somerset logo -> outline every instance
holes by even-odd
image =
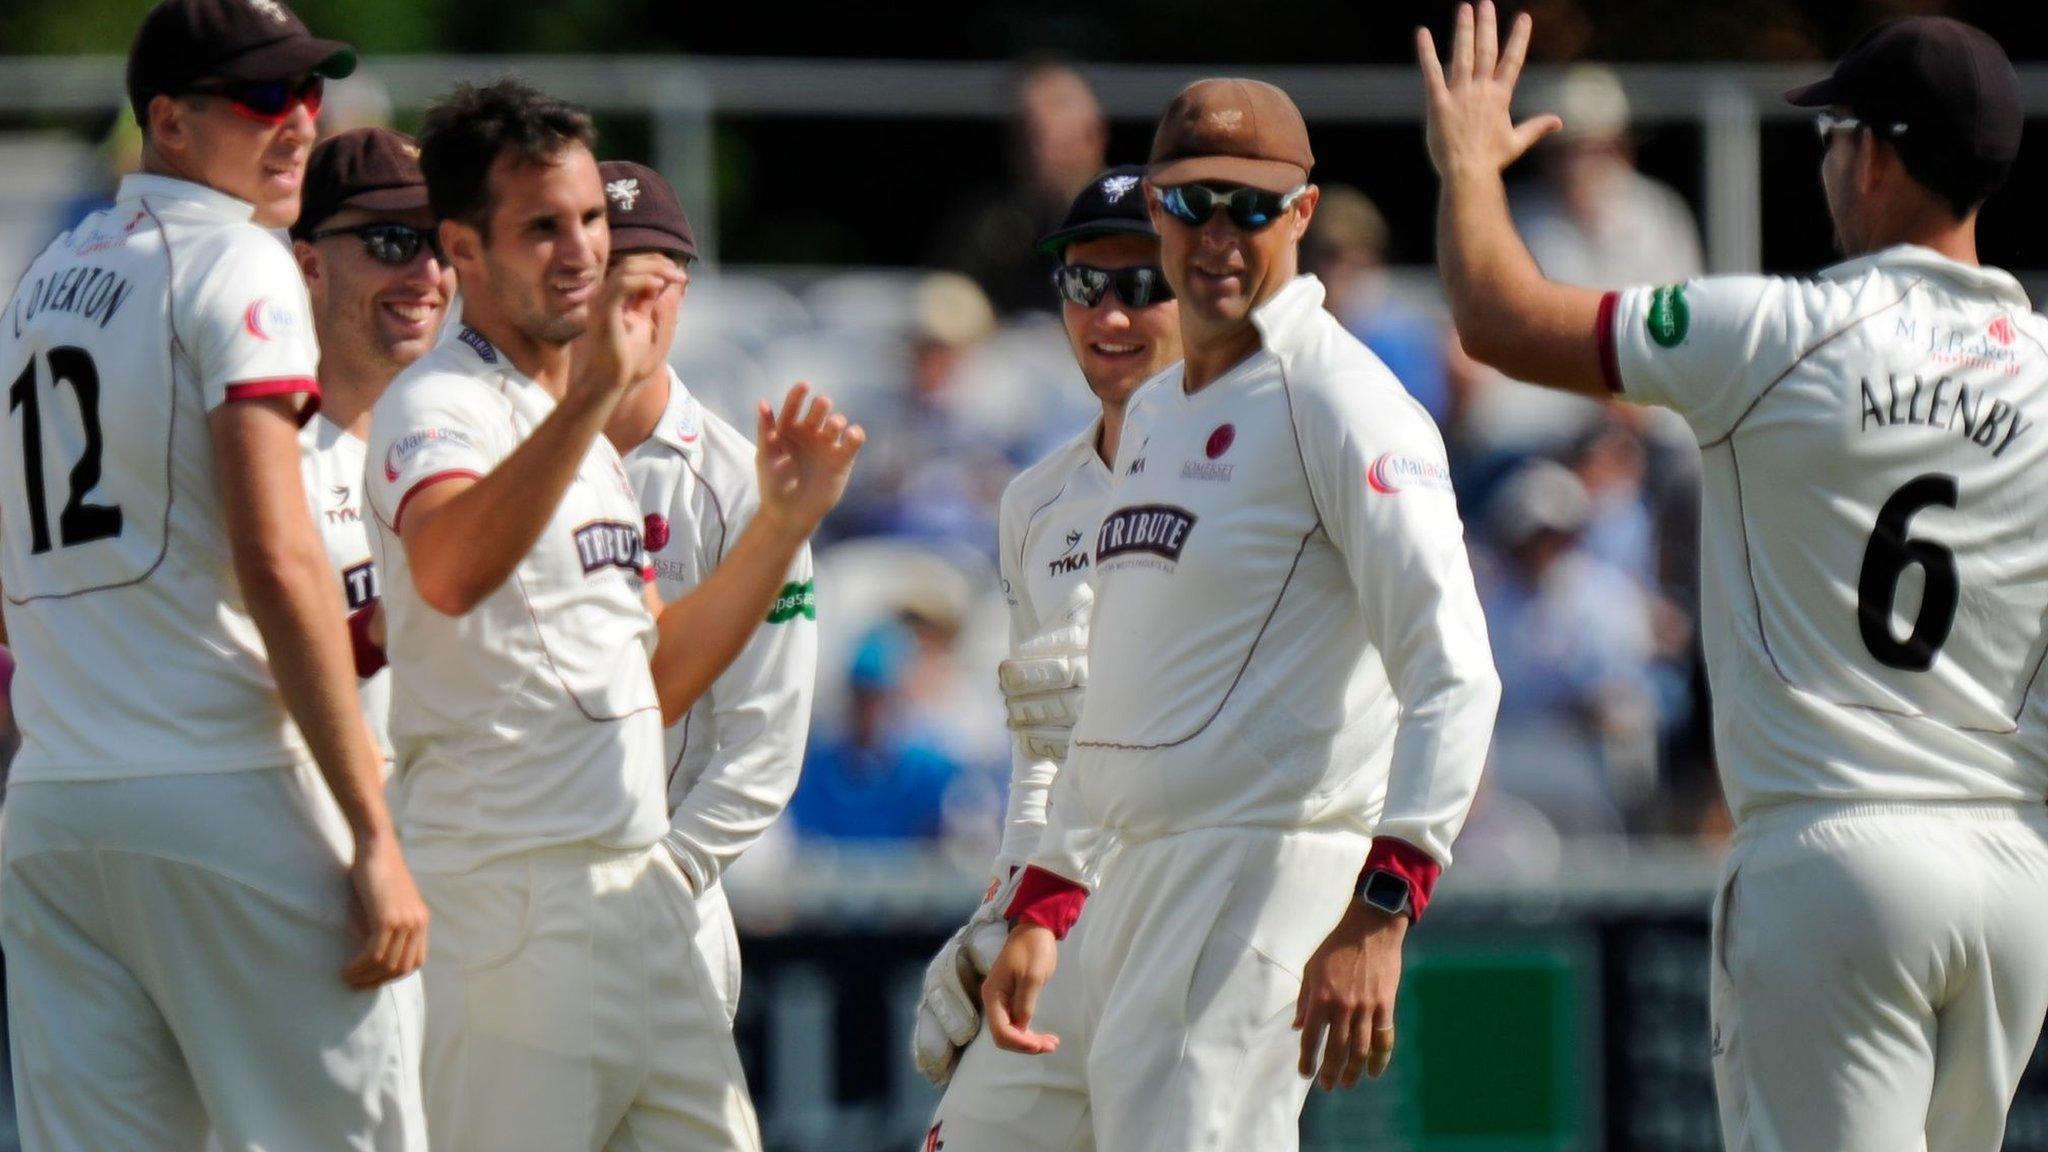
[[[1215,460],[1225,454],[1234,443],[1235,433],[1234,424],[1226,423],[1213,430],[1206,443],[1205,450],[1208,459]]]
[[[1107,202],[1116,203],[1140,184],[1140,178],[1127,175],[1111,176],[1104,180],[1100,187]]]
[[[668,545],[671,534],[669,519],[661,513],[649,513],[645,518],[644,530],[645,544],[649,551],[659,551]]]
[[[599,519],[575,530],[574,538],[584,573],[588,575],[609,567],[622,569],[635,574],[641,573],[647,565],[640,527],[627,522]]]
[[[1383,494],[1394,495],[1413,487],[1428,487],[1449,490],[1452,484],[1447,467],[1442,464],[1396,453],[1385,453],[1374,460],[1367,472],[1367,484],[1373,491]]]
[[[1140,505],[1114,511],[1105,518],[1097,535],[1096,558],[1099,563],[1130,553],[1150,553],[1175,562],[1179,560],[1196,517],[1186,510],[1166,505]]]
[[[615,180],[607,184],[604,190],[607,196],[621,212],[631,212],[641,194],[640,184],[637,178],[628,177]]]

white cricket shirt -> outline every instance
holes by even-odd
[[[0,432],[0,569],[9,639],[19,663],[12,698],[24,741],[11,773],[14,781],[89,780],[286,766],[311,757],[280,701],[260,634],[247,613],[232,563],[207,415],[228,400],[288,394],[318,398],[316,349],[305,288],[287,248],[253,221],[253,206],[206,187],[161,175],[124,178],[114,206],[88,216],[35,259],[0,318],[0,384],[8,388],[7,424]]]
[[[301,432],[301,466],[308,498],[329,562],[337,574],[348,610],[354,612],[380,599],[379,579],[362,515],[366,452],[365,443],[322,415],[316,415]],[[388,761],[392,753],[388,728],[390,700],[390,672],[388,666],[357,682],[362,708],[381,752]]]
[[[815,591],[811,554],[807,544],[797,556],[767,617],[729,667],[666,734],[667,803],[670,813],[666,840],[698,893],[702,893],[781,816],[798,782],[809,725],[817,659]],[[644,517],[646,545],[664,604],[679,598],[701,583],[744,531],[760,507],[754,445],[735,428],[701,406],[671,369],[669,402],[651,437],[624,455],[624,465]]]
[[[1011,652],[1061,618],[1078,591],[1093,576],[1092,553],[1112,475],[1095,450],[1101,425],[1100,419],[1013,478],[1003,492],[999,507],[999,565],[1009,616]],[[1031,859],[1045,824],[1050,789],[1060,765],[1028,755],[1020,741],[1013,739],[1011,778],[997,872]]]
[[[1049,826],[1033,863],[1070,881],[1086,878],[1087,825],[1097,823],[1127,842],[1213,825],[1345,829],[1396,838],[1446,865],[1486,758],[1499,691],[1440,438],[1426,413],[1372,354],[1322,309],[1323,286],[1304,275],[1254,313],[1262,349],[1193,396],[1184,392],[1179,364],[1144,386],[1131,403],[1094,548],[1095,586],[1089,694],[1053,792]]]
[[[1603,300],[1599,332],[1609,384],[1634,401],[1671,407],[1689,422],[1704,450],[1702,615],[1722,781],[1737,819],[1771,804],[1796,799],[2041,801],[2048,792],[2048,736],[2037,683],[2048,639],[2048,529],[2040,501],[2048,485],[2048,329],[2012,276],[1905,245],[1827,268],[1814,280],[1727,276],[1609,294]]]
[[[460,323],[448,325],[438,345],[395,379],[373,409],[367,477],[374,559],[382,575],[392,687],[391,730],[397,769],[397,820],[416,869],[463,872],[512,853],[572,844],[624,850],[653,845],[666,829],[660,710],[648,665],[656,633],[643,598],[646,561],[638,502],[610,442],[598,435],[548,525],[511,577],[463,617],[449,618],[426,604],[414,584],[399,533],[408,498],[451,477],[483,477],[505,459],[554,408],[554,400],[477,332]]]

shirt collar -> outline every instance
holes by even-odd
[[[1902,244],[1830,266],[1818,274],[1821,278],[1833,281],[1847,281],[1877,269],[1906,271],[1939,277],[2021,308],[2032,308],[2024,289],[2010,273],[1993,267],[1960,263],[1923,246]]]
[[[147,196],[176,200],[196,207],[225,221],[240,222],[252,220],[256,210],[252,204],[204,185],[179,178],[160,174],[136,173],[123,177],[117,193],[116,201],[127,201]]]
[[[688,457],[696,457],[703,449],[703,418],[700,404],[688,391],[672,365],[667,368],[670,388],[668,402],[653,432],[653,437]]]
[[[1312,274],[1301,274],[1253,312],[1251,319],[1261,334],[1263,346],[1270,351],[1281,352],[1288,351],[1308,337],[1313,322],[1321,313],[1325,290],[1319,279]]]

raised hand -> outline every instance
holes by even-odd
[[[622,264],[605,276],[593,305],[590,329],[573,343],[569,390],[616,398],[646,371],[653,358],[661,354],[653,309],[663,293],[682,286],[684,277],[667,259],[656,262]]]
[[[756,461],[761,497],[760,517],[798,535],[808,537],[842,497],[856,457],[865,440],[864,430],[833,411],[832,401],[821,395],[812,400],[810,386],[800,382],[790,389],[778,414],[764,401],[760,403]]]
[[[1526,153],[1541,138],[1564,127],[1561,118],[1546,113],[1515,124],[1510,107],[1515,86],[1525,62],[1532,26],[1528,13],[1517,15],[1504,48],[1499,42],[1496,11],[1492,0],[1482,0],[1476,10],[1470,3],[1458,6],[1448,64],[1440,63],[1433,39],[1427,28],[1416,29],[1417,55],[1426,88],[1428,150],[1435,168],[1446,180],[1467,170],[1498,174]]]

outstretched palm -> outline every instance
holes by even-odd
[[[864,430],[834,411],[830,399],[819,395],[805,409],[810,387],[802,382],[792,386],[778,414],[764,401],[760,403],[756,469],[761,489],[762,514],[807,537],[839,501],[844,492],[855,458],[865,440]]]
[[[1417,53],[1426,88],[1428,150],[1438,173],[1446,177],[1469,171],[1497,174],[1515,162],[1542,137],[1563,127],[1556,115],[1536,116],[1518,125],[1512,120],[1511,101],[1530,42],[1531,20],[1526,13],[1517,16],[1504,48],[1499,42],[1496,11],[1492,0],[1484,0],[1476,7],[1461,3],[1457,12],[1449,61],[1441,64],[1431,33],[1424,27],[1417,30]]]

